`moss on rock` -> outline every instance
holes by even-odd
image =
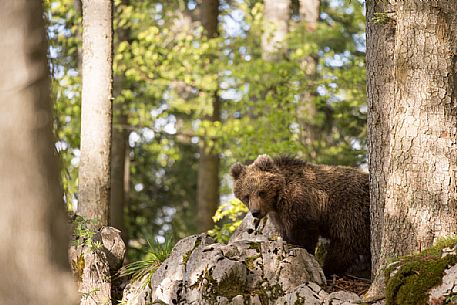
[[[445,270],[450,266],[457,264],[457,255],[452,254],[442,257],[442,249],[457,245],[457,238],[453,238],[440,241],[433,247],[414,255],[405,256],[398,259],[388,266],[385,271],[386,287],[386,305],[418,305],[427,304],[429,290],[435,286],[440,284]]]
[[[200,235],[195,241],[193,248],[185,253],[182,257],[182,262],[184,265],[187,264],[188,261],[191,255],[195,249],[199,247],[202,242],[202,238]]]
[[[261,244],[260,242],[256,242],[253,241],[249,242],[249,248],[251,249],[255,249],[256,251],[256,252],[260,253],[261,251]]]

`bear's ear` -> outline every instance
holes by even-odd
[[[273,159],[269,156],[265,154],[261,155],[260,154],[254,162],[253,165],[263,171],[270,171],[274,170],[275,166]]]
[[[245,169],[245,166],[238,162],[234,164],[233,164],[230,169],[230,172],[233,179],[237,180],[244,171]]]

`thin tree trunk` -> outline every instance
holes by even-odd
[[[316,142],[318,141],[321,130],[314,122],[318,112],[314,100],[316,93],[313,85],[313,81],[316,77],[317,69],[317,54],[311,54],[302,61],[301,65],[307,77],[305,81],[309,84],[307,90],[302,93],[300,105],[297,108],[297,117],[301,127],[301,141],[304,146],[308,148],[316,147]],[[320,0],[300,0],[300,18],[306,31],[311,32],[316,30],[319,19]],[[309,157],[312,160],[317,157],[317,152],[315,149],[311,149]]]
[[[219,156],[209,144],[211,139],[201,138],[199,150],[200,156],[199,162],[198,177],[198,223],[199,231],[206,231],[212,228],[214,225],[212,218],[216,211],[219,203]],[[201,8],[201,19],[202,25],[208,38],[215,38],[218,34],[219,0],[202,1]],[[220,102],[217,91],[214,93],[212,104],[212,114],[206,118],[213,122],[220,121]]]
[[[110,198],[111,202],[110,207],[110,225],[120,230],[123,240],[127,242],[126,228],[124,219],[125,217],[125,209],[127,201],[128,168],[126,165],[126,160],[128,157],[128,133],[125,128],[128,124],[128,120],[127,116],[124,112],[122,105],[114,104],[114,121],[112,133],[112,150],[111,161],[112,165],[111,174],[111,191]],[[116,82],[114,84],[116,87]]]
[[[317,29],[317,25],[319,20],[320,4],[320,0],[300,0],[300,18],[304,23],[306,30],[310,31],[314,31]]]
[[[79,172],[79,183],[78,214],[87,219],[96,220],[96,227],[109,224],[110,171],[111,129],[112,103],[111,96],[112,80],[112,1],[106,0],[95,1],[83,0],[83,63],[82,72],[83,76],[82,89],[81,150],[81,158]]]
[[[386,128],[388,147],[390,156],[384,182],[385,189],[382,194],[384,201],[383,217],[382,230],[381,246],[378,266],[384,266],[389,258],[413,253],[431,246],[439,239],[457,234],[457,152],[455,145],[457,138],[457,91],[455,50],[457,49],[457,2],[447,0],[428,2],[417,0],[397,1],[396,16],[396,31],[393,61],[393,98],[389,96],[390,103],[384,106],[388,113],[387,121],[378,123],[378,128]],[[377,272],[374,284],[382,285],[378,279],[382,277],[382,272]],[[375,212],[379,212],[379,206],[375,206]],[[370,124],[375,123],[371,117]],[[378,156],[382,158],[382,150]],[[378,170],[386,170],[378,166]]]
[[[126,128],[128,125],[128,119],[126,103],[115,99],[121,95],[122,90],[126,83],[124,75],[114,75],[113,92],[115,98],[113,106],[112,146],[111,159],[111,168],[110,221],[110,225],[120,230],[122,238],[127,243],[127,235],[124,218],[127,200],[128,168],[126,163],[129,148],[128,143],[128,132]],[[116,30],[118,44],[124,41],[129,41],[130,32],[129,28],[124,27]],[[123,6],[129,5],[129,0],[123,0],[122,3]]]
[[[265,60],[272,61],[281,58],[286,50],[286,37],[289,29],[290,7],[290,0],[264,0],[264,32],[262,38],[262,55]]]
[[[0,5],[0,28],[3,35],[0,44],[0,131],[0,192],[2,199],[0,206],[0,263],[2,276],[0,278],[0,304],[16,305],[31,304],[41,305],[54,304],[76,304],[76,289],[72,280],[67,257],[69,229],[66,225],[63,198],[57,164],[58,160],[53,141],[52,128],[52,105],[50,95],[44,23],[42,19],[43,9],[41,1],[12,0],[1,0]]]
[[[78,48],[77,58],[78,70],[78,74],[79,72],[81,79],[82,77],[82,48],[80,44],[76,47]],[[74,8],[76,12],[77,18],[82,17],[82,4],[81,0],[74,0],[73,3]],[[78,41],[82,41],[82,27],[78,27],[75,34]]]

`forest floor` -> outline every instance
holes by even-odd
[[[342,290],[346,291],[353,292],[360,296],[366,293],[371,285],[371,281],[367,279],[360,278],[349,276],[335,276],[332,278],[327,280],[327,287],[326,291],[330,293],[330,292],[334,292]]]

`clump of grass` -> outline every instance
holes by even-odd
[[[172,250],[174,245],[174,239],[170,236],[166,236],[165,241],[161,244],[156,238],[153,242],[148,241],[149,248],[147,253],[143,259],[133,262],[124,266],[120,269],[118,273],[118,277],[131,277],[134,282],[143,281],[143,288],[152,280],[152,276],[155,272],[160,266],[169,256]]]

